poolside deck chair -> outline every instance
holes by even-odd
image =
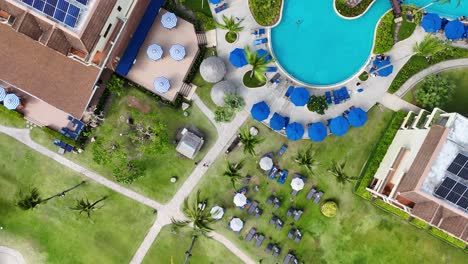
[[[315,198],[313,202],[314,204],[318,204],[320,201],[323,195],[323,192],[320,192],[315,194]]]
[[[256,39],[253,41],[253,45],[259,45],[264,44],[268,42],[268,38],[264,38],[260,39]]]
[[[257,201],[253,201],[252,205],[250,207],[247,212],[249,214],[255,213],[254,212],[258,205],[258,202]]]
[[[314,188],[311,188],[306,197],[308,200],[311,200],[314,195],[315,195],[316,191]]]
[[[279,172],[279,168],[277,166],[273,166],[273,167],[270,171],[268,175],[269,178],[271,179],[275,179],[277,176]]]
[[[325,94],[326,100],[328,104],[332,104],[331,92],[330,91],[326,91]]]
[[[285,152],[287,149],[287,145],[282,145],[280,149],[277,154],[277,155],[281,157]]]
[[[270,83],[272,84],[276,83],[276,81],[280,79],[281,75],[278,73],[277,73],[270,79]]]
[[[293,196],[297,196],[298,191],[296,190],[292,190],[291,195]]]
[[[280,248],[275,245],[274,244],[272,251],[273,249],[273,257],[277,257],[279,256],[281,252]]]
[[[294,90],[295,89],[294,86],[289,86],[288,89],[285,94],[285,97],[289,98],[292,93]]]
[[[250,182],[251,178],[251,176],[246,176],[242,182],[244,184],[248,184]]]
[[[292,228],[294,229],[291,229],[288,233],[287,237],[290,239],[294,239],[292,238],[294,237],[296,233],[296,229]]]
[[[255,217],[258,218],[263,214],[263,210],[258,207],[255,209]]]
[[[275,198],[272,194],[267,200],[267,204],[272,204]]]
[[[279,199],[275,198],[274,205],[274,209],[278,209],[281,205],[281,201],[280,203]]]
[[[275,225],[278,219],[278,217],[277,216],[273,214],[272,217],[269,222],[270,225]]]
[[[298,243],[302,238],[302,236],[301,232],[297,229],[295,233],[295,235],[294,242]]]
[[[252,227],[249,231],[245,239],[247,241],[251,241],[256,233],[257,229],[256,231],[256,228]]]
[[[228,8],[229,7],[227,3],[223,3],[223,4],[215,8],[214,9],[215,13],[219,13],[224,10]]]
[[[303,211],[301,210],[296,210],[294,216],[294,220],[297,221],[299,220],[303,213]]]
[[[255,244],[255,247],[258,247],[256,248],[260,247],[263,242],[263,241],[265,238],[265,236],[260,234],[257,238],[257,240]]]
[[[278,230],[278,231],[282,229],[284,224],[283,221],[282,222],[279,218],[277,221],[276,230]]]
[[[267,67],[266,70],[266,72],[277,72],[278,68],[276,67],[270,66],[272,67]]]
[[[288,253],[284,259],[283,264],[289,264],[292,260],[294,257],[292,254]]]
[[[286,180],[288,173],[288,171],[286,170],[282,170],[281,173],[280,177],[279,177],[277,182],[280,184],[284,184]]]
[[[269,243],[265,249],[265,253],[270,253],[272,250],[274,246],[272,243]]]
[[[258,37],[265,34],[266,32],[267,31],[263,28],[259,28],[259,29],[254,30],[253,29],[252,34]]]
[[[286,215],[288,216],[286,217],[289,217],[293,215],[295,210],[294,208],[290,207],[288,210]]]

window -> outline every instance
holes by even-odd
[[[104,34],[104,38],[106,38],[112,26],[112,24],[109,24]]]

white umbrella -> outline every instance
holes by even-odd
[[[240,193],[237,193],[234,197],[233,202],[234,202],[236,206],[240,207],[244,206],[247,202],[247,198],[244,194]]]
[[[267,156],[263,157],[260,161],[260,165],[261,169],[263,169],[265,171],[270,170],[273,166],[273,161],[270,157]]]
[[[185,47],[179,44],[174,44],[176,45],[172,45],[169,52],[171,57],[175,60],[178,61],[182,60],[185,57],[186,53]]]
[[[212,218],[218,220],[222,218],[224,214],[224,211],[222,207],[216,205],[216,206],[213,207],[210,212]]]
[[[163,77],[159,77],[154,80],[154,87],[157,92],[162,93],[166,93],[170,88],[171,87],[170,82],[167,78]]]
[[[243,227],[243,221],[239,218],[233,218],[230,222],[230,228],[235,232],[236,232],[240,231]]]
[[[161,46],[157,44],[150,44],[152,45],[148,46],[147,52],[147,56],[152,60],[156,61],[160,59],[161,59],[162,55],[163,55],[163,51]]]
[[[177,20],[178,20],[175,14],[170,12],[167,12],[162,16],[161,21],[162,24],[165,28],[170,29],[174,28],[177,24]]]
[[[298,191],[303,189],[304,187],[304,182],[301,178],[297,177],[299,178],[294,178],[291,183],[291,185],[292,189]]]

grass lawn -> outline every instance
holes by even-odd
[[[188,228],[180,229],[177,234],[171,233],[171,226],[166,226],[161,231],[150,249],[143,262],[144,264],[149,263],[183,263],[185,256],[185,252],[189,247],[191,243],[191,234]],[[189,263],[211,264],[220,263],[241,263],[241,261],[221,244],[214,240],[203,237],[199,237],[195,243]]]
[[[196,91],[197,94],[203,102],[207,105],[210,110],[214,112],[216,109],[216,104],[212,101],[211,96],[211,89],[214,85],[214,83],[209,83],[204,80],[201,75],[199,71],[198,71],[195,76],[192,82],[194,84],[198,87]],[[216,55],[216,48],[207,48],[207,50],[205,54],[205,58],[208,57]]]
[[[443,110],[450,112],[456,112],[468,117],[468,68],[460,68],[458,69],[449,70],[439,73],[440,75],[448,78],[455,83],[455,91],[452,99],[447,106]],[[404,95],[403,99],[411,103],[416,104],[415,91],[423,84],[419,82],[413,89],[409,91]]]
[[[22,128],[26,127],[26,122],[22,115],[19,113],[15,111],[8,110],[8,109],[2,106],[0,108],[0,125],[3,125],[13,127]]]
[[[127,103],[128,96],[134,96],[145,105],[150,107],[151,111],[155,112],[163,123],[167,124],[167,129],[169,136],[169,148],[167,152],[157,156],[145,157],[143,162],[146,168],[144,176],[138,179],[127,187],[162,202],[168,201],[194,168],[194,161],[180,156],[175,149],[176,145],[172,144],[175,139],[177,129],[194,126],[204,135],[205,143],[195,160],[201,159],[209,149],[212,144],[216,141],[217,135],[216,129],[199,109],[193,104],[188,110],[189,116],[185,117],[182,110],[160,105],[151,97],[137,89],[130,89],[127,96],[120,97],[116,97],[107,113],[106,119],[102,125],[95,130],[95,134],[97,138],[108,138],[118,137],[121,132],[119,129],[123,121],[130,111],[130,107]],[[85,151],[81,154],[68,154],[67,158],[76,161],[108,178],[113,179],[112,170],[112,166],[103,166],[96,163],[93,159],[91,148],[93,143],[89,143]],[[56,148],[52,143],[53,138],[39,129],[32,130],[32,138],[38,142],[55,150]],[[174,184],[169,182],[172,176],[177,176],[179,180]]]
[[[208,4],[208,0],[188,0],[190,1],[185,1],[184,0],[183,5],[190,9],[194,12],[201,12],[210,17],[212,17],[212,16],[209,3]]]
[[[347,160],[346,171],[351,175],[358,175],[374,145],[392,116],[392,112],[375,107],[369,113],[369,122],[361,129],[352,128],[347,135],[340,137],[331,136],[321,143],[314,143],[307,141],[291,142],[260,124],[251,120],[245,126],[256,126],[265,140],[257,149],[258,157],[246,156],[240,148],[225,157],[220,157],[212,166],[198,187],[209,200],[226,208],[224,219],[215,224],[216,231],[224,234],[256,260],[264,259],[262,263],[272,263],[281,262],[287,252],[292,249],[302,263],[394,263],[439,262],[463,263],[467,256],[462,252],[418,229],[406,222],[377,208],[373,205],[352,193],[352,184],[338,186],[334,178],[325,172],[331,159]],[[232,201],[234,190],[228,179],[222,175],[225,165],[225,158],[234,163],[245,159],[243,174],[253,176],[248,186],[247,197],[251,200],[257,200],[264,211],[262,216],[258,219],[235,207]],[[290,172],[284,186],[268,179],[256,166],[261,155],[270,152],[277,152],[283,143],[288,144],[288,149],[281,159],[275,156],[275,161]],[[312,185],[325,193],[322,201],[329,199],[336,201],[339,207],[338,217],[330,219],[322,216],[318,207],[304,197]],[[313,175],[309,175],[293,162],[293,155],[311,145],[316,151],[315,158],[321,163]],[[308,178],[305,188],[294,199],[290,194],[291,190],[290,183],[294,172],[300,173]],[[267,238],[260,248],[254,248],[254,242],[247,243],[244,239],[252,225]],[[225,228],[232,215],[246,220],[245,226],[239,236]],[[283,251],[277,260],[264,253],[264,249],[269,242],[277,243]],[[286,211],[291,206],[303,209],[304,213],[298,223],[286,217]],[[297,244],[287,238],[287,234],[292,226],[299,228],[303,234],[303,239]],[[285,222],[282,231],[276,231],[273,226],[268,224],[273,212]],[[272,207],[266,204],[267,197],[274,194],[283,202],[279,210],[273,211]],[[258,185],[259,191],[254,190],[254,185]]]
[[[32,186],[37,187],[43,199],[75,185],[86,179],[63,166],[31,150],[22,144],[0,133],[0,170],[2,171],[0,179],[0,224],[4,229],[0,231],[0,245],[11,247],[22,253],[26,259],[27,263],[128,263],[156,217],[151,208],[144,206],[91,181],[59,198],[52,199],[45,204],[40,205],[32,211],[23,211],[14,205],[19,189],[26,191]],[[93,222],[84,215],[79,215],[77,211],[70,210],[69,207],[75,206],[76,199],[87,198],[92,202],[105,195],[109,198],[102,203],[103,207],[92,215]]]

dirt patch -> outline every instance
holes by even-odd
[[[127,100],[128,107],[129,106],[138,109],[141,113],[145,113],[145,114],[151,111],[151,107],[148,105],[142,102],[134,96],[129,96]]]

